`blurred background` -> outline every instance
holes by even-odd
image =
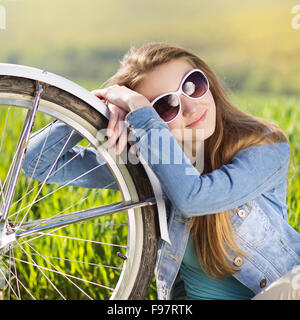
[[[292,8],[297,4],[297,0],[225,0],[150,0],[84,0],[53,0],[49,1],[39,0],[1,0],[0,5],[6,10],[6,28],[0,30],[0,61],[28,65],[48,70],[66,77],[90,89],[101,84],[116,71],[122,55],[133,45],[137,46],[150,41],[165,41],[183,46],[195,52],[209,64],[227,87],[235,91],[251,91],[285,93],[299,93],[300,51],[300,29],[293,28],[292,19],[297,15],[292,13]]]

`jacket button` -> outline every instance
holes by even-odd
[[[260,282],[260,288],[264,288],[266,286],[267,280],[266,279],[262,279]]]
[[[239,217],[244,218],[246,214],[245,210],[241,209],[238,211],[238,213]]]
[[[240,266],[243,264],[243,259],[240,257],[236,257],[233,262],[234,264],[235,265],[239,267]]]

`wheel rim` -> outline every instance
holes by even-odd
[[[10,298],[43,299],[65,299],[68,294],[71,299],[100,299],[104,298],[117,299],[127,299],[134,284],[135,276],[138,272],[139,261],[141,256],[143,233],[141,210],[139,208],[129,210],[124,214],[118,214],[118,222],[98,219],[95,223],[100,231],[93,237],[101,237],[107,230],[106,226],[110,224],[110,233],[106,236],[113,242],[112,235],[115,227],[119,233],[121,224],[123,230],[127,228],[126,245],[112,246],[111,255],[117,256],[120,265],[104,263],[102,257],[101,262],[92,260],[87,262],[86,255],[103,256],[101,249],[95,249],[96,245],[109,246],[102,244],[108,242],[90,239],[76,240],[80,238],[66,235],[59,233],[64,232],[70,233],[69,227],[57,230],[55,236],[49,232],[47,236],[51,238],[51,251],[42,255],[37,252],[36,247],[48,248],[49,244],[42,243],[40,239],[46,237],[35,237],[34,243],[41,242],[42,244],[32,247],[33,239],[29,242],[22,242],[22,246],[18,244],[11,248],[3,255],[0,273],[2,277],[3,294]],[[37,119],[36,123],[50,120],[49,115],[59,119],[72,126],[76,126],[80,134],[85,136],[91,145],[95,146],[97,142],[95,138],[96,129],[88,123],[69,111],[67,112],[60,106],[42,99],[39,108],[39,116],[47,118],[43,120]],[[0,146],[1,154],[5,154],[3,149],[12,147],[5,141],[9,117],[18,118],[11,113],[17,110],[20,114],[24,108],[30,108],[32,104],[32,97],[27,97],[23,95],[0,93],[0,115],[1,119],[0,134]],[[117,179],[122,194],[114,195],[116,200],[139,200],[136,191],[127,169],[124,165],[113,165],[111,169]],[[47,274],[51,271],[60,278],[64,278],[68,285],[72,284],[73,290],[77,292],[74,297],[74,292],[58,288],[57,281]],[[23,220],[27,220],[40,208],[43,201],[49,201],[47,197],[35,203]],[[73,248],[73,252],[78,251],[82,256],[80,260],[69,256],[62,258],[66,254],[59,251],[63,249]],[[10,211],[11,220],[24,206],[24,198],[20,202],[14,201],[14,206],[20,209]],[[99,193],[92,194],[90,189],[85,194],[83,203],[88,199],[94,203]],[[85,234],[91,228],[89,223],[73,226],[76,232],[83,232],[82,227],[86,229]],[[25,268],[21,271],[17,271],[21,262],[26,265],[33,275],[29,277],[24,276]],[[29,185],[24,182],[20,188],[26,193],[31,190]],[[112,197],[111,192],[101,190],[102,202],[105,196]],[[27,287],[41,287],[38,293],[33,294]],[[53,256],[53,241],[57,247],[58,257]],[[73,274],[62,272],[63,267],[69,270],[73,268]],[[3,169],[1,173],[1,185],[5,185]],[[87,243],[82,253],[82,247],[74,242]],[[108,250],[103,248],[107,261],[109,256]],[[110,158],[109,153],[101,153],[102,157]],[[107,289],[108,293],[101,293],[106,286],[114,290]],[[29,258],[26,250],[31,251],[31,258]],[[52,190],[46,184],[42,188]],[[30,181],[35,187],[39,183]],[[79,199],[75,198],[72,203],[77,203]],[[122,254],[127,257],[126,261],[122,259]],[[78,284],[84,282],[84,289]],[[76,267],[72,264],[77,260]],[[51,194],[57,196],[57,191]],[[81,281],[77,274],[81,274]],[[46,285],[46,278],[50,284]],[[57,242],[54,238],[61,239]],[[23,175],[22,180],[27,179]],[[127,226],[123,226],[127,220]],[[60,210],[59,213],[67,211]],[[103,280],[99,283],[101,276]],[[85,287],[96,287],[92,289]],[[12,106],[24,107],[17,108]],[[7,284],[10,280],[11,284]]]

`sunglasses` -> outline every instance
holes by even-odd
[[[207,93],[209,89],[209,83],[207,78],[203,72],[199,69],[193,69],[187,73],[181,81],[179,89],[175,92],[164,93],[153,100],[151,103],[154,108],[161,118],[167,123],[173,121],[178,115],[180,113],[181,107],[180,95],[181,93],[188,97],[192,99],[199,99]]]

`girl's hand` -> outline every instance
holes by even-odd
[[[152,106],[148,99],[141,94],[124,86],[114,85],[109,87],[101,89],[97,89],[92,91],[93,94],[102,99],[104,99],[127,112],[129,112],[141,107],[146,106]]]
[[[106,104],[108,108],[110,113],[110,117],[109,122],[107,128],[107,135],[109,138],[105,146],[109,149],[115,145],[115,151],[116,155],[120,155],[127,144],[128,137],[127,132],[127,127],[125,124],[125,117],[127,113],[139,107],[145,106],[147,102],[150,106],[150,102],[144,97],[136,92],[131,90],[126,87],[114,86],[103,89],[92,90],[92,93],[99,98]],[[133,144],[129,151],[134,154],[136,150]],[[117,105],[118,102],[121,106]]]
[[[115,105],[111,103],[107,103],[108,108],[110,113],[110,117],[109,122],[107,128],[107,135],[109,138],[107,141],[106,145],[108,149],[114,146],[115,144],[115,152],[117,155],[121,154],[123,150],[127,143],[127,127],[125,124],[125,117],[127,113],[123,110],[119,108]]]

